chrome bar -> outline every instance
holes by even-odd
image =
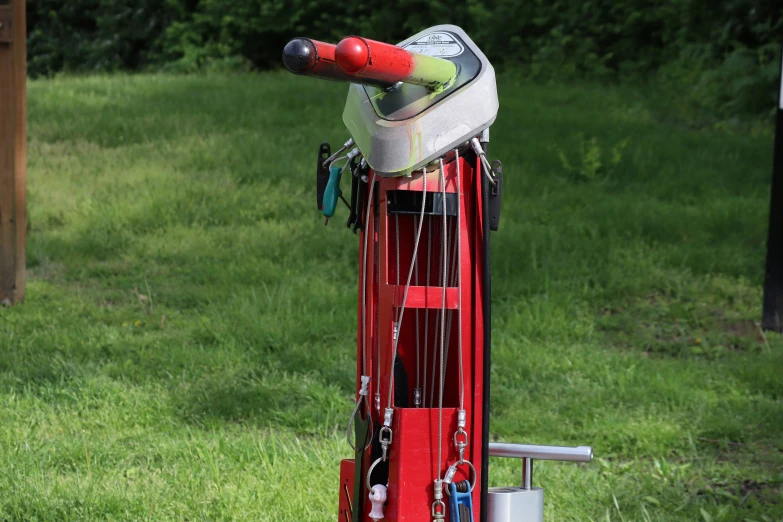
[[[568,447],[533,445],[502,443],[491,443],[489,445],[489,456],[499,457],[544,460],[566,461],[573,462],[591,462],[593,455],[592,448],[588,446]],[[532,469],[532,462],[530,466]]]
[[[533,459],[529,458],[522,458],[522,488],[526,490],[532,489],[533,477]]]

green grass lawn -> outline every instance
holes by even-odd
[[[314,206],[313,164],[320,142],[342,143],[347,137],[340,121],[346,86],[275,73],[243,76],[178,77],[156,76],[66,78],[29,83],[29,280],[26,303],[0,312],[0,521],[169,520],[336,521],[339,459],[351,455],[341,433],[352,407],[355,343],[357,238],[344,229],[345,208],[326,230]],[[647,90],[596,85],[519,85],[506,78],[500,82],[501,111],[492,133],[491,156],[503,159],[506,184],[501,230],[493,235],[494,357],[492,367],[492,437],[511,442],[594,446],[596,460],[589,466],[539,462],[535,481],[546,489],[548,521],[770,521],[783,518],[783,338],[758,330],[772,151],[771,129],[744,134],[724,128],[700,129],[659,115]],[[492,485],[517,484],[518,463],[497,459],[490,464]]]

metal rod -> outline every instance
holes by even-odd
[[[574,462],[591,462],[593,455],[592,448],[588,446],[570,447],[547,446],[518,444],[498,443],[489,443],[489,456],[498,457],[544,460],[550,460]]]
[[[529,458],[522,458],[522,488],[526,490],[532,489],[533,473],[533,459]]]

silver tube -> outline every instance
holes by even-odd
[[[522,488],[526,490],[532,489],[533,475],[533,459],[529,458],[522,458]]]
[[[503,443],[489,443],[489,456],[500,457],[545,460],[567,461],[572,462],[591,462],[593,455],[592,448],[588,446],[570,447],[547,446]]]

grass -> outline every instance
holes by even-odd
[[[29,84],[29,285],[24,305],[0,311],[0,521],[171,520],[332,521],[336,519],[338,460],[351,454],[340,433],[350,411],[354,362],[357,240],[339,222],[325,230],[314,208],[313,164],[318,143],[346,139],[340,118],[345,86],[274,73],[243,76],[174,77],[145,75],[41,80]],[[740,133],[725,127],[701,130],[658,118],[650,93],[628,87],[531,85],[500,79],[501,114],[493,128],[492,155],[503,159],[507,185],[500,231],[493,235],[494,336],[492,433],[499,440],[547,444],[592,444],[597,458],[591,465],[538,463],[536,482],[547,489],[547,520],[564,521],[783,520],[783,338],[758,331],[771,165],[771,131]],[[508,485],[519,481],[516,462],[492,460],[491,484]]]

